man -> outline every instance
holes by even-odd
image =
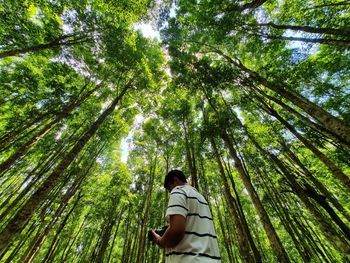
[[[165,249],[166,263],[193,263],[197,262],[204,263],[216,263],[221,262],[218,245],[213,223],[213,219],[207,202],[203,196],[194,188],[186,184],[187,182],[186,178],[182,171],[178,170],[172,170],[166,176],[164,182],[164,186],[170,193],[170,197],[166,214],[169,226],[162,237],[157,234],[152,230],[153,236],[153,241],[159,246]]]

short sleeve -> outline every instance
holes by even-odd
[[[174,188],[171,193],[170,195],[166,216],[168,219],[170,215],[173,215],[178,214],[184,216],[186,219],[189,209],[188,210],[187,200],[187,196],[185,191],[179,188]]]

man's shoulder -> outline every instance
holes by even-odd
[[[182,194],[188,198],[194,198],[206,203],[206,200],[204,196],[200,193],[199,193],[197,189],[191,186],[186,184],[187,185],[178,186],[173,189],[177,189],[174,191],[180,193],[178,192],[184,193]]]

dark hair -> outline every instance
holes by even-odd
[[[165,189],[168,185],[170,183],[174,181],[174,177],[176,177],[181,181],[185,183],[187,183],[186,177],[182,171],[174,169],[174,170],[169,171],[164,180],[164,187]]]

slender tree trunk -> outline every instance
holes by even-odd
[[[68,242],[66,247],[65,248],[62,253],[61,262],[67,262],[70,253],[69,253],[73,245],[77,239],[83,228],[85,224],[86,216],[83,221],[80,225],[78,230],[75,234],[72,240],[73,241]]]
[[[286,152],[288,157],[290,157],[293,162],[303,171],[303,173],[306,177],[306,178],[310,180],[324,196],[327,200],[329,200],[338,211],[342,213],[342,214],[348,221],[350,224],[350,216],[348,212],[345,209],[332,194],[318,179],[314,177],[310,171],[306,168],[295,154],[285,145],[284,144],[284,149]]]
[[[124,214],[125,210],[124,206],[122,207],[117,220],[117,224],[114,232],[113,239],[108,255],[107,263],[111,262],[110,261],[110,260],[113,250],[116,238],[117,238],[117,235],[122,218],[122,217]]]
[[[97,85],[96,87],[77,100],[75,100],[68,105],[50,122],[41,129],[30,139],[25,143],[14,153],[6,160],[0,165],[0,174],[1,174],[8,169],[20,158],[35,144],[41,139],[55,126],[71,113],[75,109],[81,105],[91,94],[99,88]],[[85,87],[82,88],[85,89]]]
[[[270,100],[271,100],[296,117],[304,124],[314,130],[314,131],[319,133],[324,136],[329,138],[334,141],[347,148],[350,149],[350,144],[340,138],[336,135],[331,132],[321,125],[319,125],[295,110],[291,107],[281,101],[281,100],[268,95],[264,92],[257,88],[254,88],[254,92],[255,91],[259,93],[264,97]]]
[[[48,156],[47,160],[37,166],[37,169],[41,166],[40,170],[36,174],[34,169],[30,176],[23,181],[22,185],[25,185],[24,189],[21,191],[19,193],[16,197],[6,209],[1,213],[0,217],[0,221],[7,217],[11,213],[12,209],[16,207],[22,200],[23,202],[23,198],[28,195],[34,186],[38,183],[39,183],[45,173],[46,172],[52,167],[54,163],[62,152],[67,148],[64,147],[60,147],[62,148],[58,148],[56,153],[54,153],[50,156]],[[9,196],[1,206],[1,207],[7,205],[6,203],[8,202],[14,197],[15,193],[13,191]]]
[[[46,255],[42,262],[52,262],[54,258],[53,257],[54,247],[56,244],[58,240],[59,236],[66,224],[69,218],[73,212],[80,200],[83,195],[79,191],[78,195],[71,208],[65,216],[57,230],[49,247]]]
[[[261,151],[264,156],[268,156],[277,166],[282,172],[285,176],[289,182],[294,192],[301,200],[312,214],[319,224],[323,232],[326,236],[333,244],[338,250],[346,254],[346,255],[350,254],[350,246],[337,231],[329,221],[323,215],[313,203],[309,199],[303,188],[301,186],[287,167],[273,154],[268,152],[261,147],[252,137],[253,136],[248,135],[256,147]]]
[[[239,173],[241,179],[251,198],[258,215],[262,223],[272,248],[277,257],[280,262],[290,262],[289,258],[270,220],[268,215],[263,206],[252,184],[250,179],[245,170],[241,161],[238,156],[236,151],[233,146],[232,142],[228,135],[226,131],[222,131],[221,136],[227,147],[235,163],[235,167]]]
[[[97,255],[96,253],[96,258],[95,262],[100,262],[102,263],[110,240],[111,234],[111,232],[115,224],[116,220],[116,218],[114,218],[114,211],[116,210],[112,209],[113,213],[109,213],[109,217],[107,221],[104,225],[104,229],[102,231],[100,240],[101,240],[98,246]],[[113,206],[113,208],[117,208],[115,207]]]
[[[291,238],[299,254],[305,262],[309,262],[311,260],[312,254],[310,251],[309,246],[304,241],[303,237],[295,226],[288,213],[282,212],[281,207],[283,207],[280,200],[276,195],[278,191],[275,187],[271,186],[269,182],[270,178],[264,178],[268,176],[259,169],[259,173],[261,174],[260,178],[262,179],[266,192],[269,197],[269,203],[272,208],[278,216],[285,229]]]
[[[229,240],[225,231],[225,227],[223,221],[220,210],[217,200],[215,198],[215,205],[218,216],[219,223],[220,225],[220,229],[224,240],[224,244],[227,254],[228,254],[229,262],[232,263],[234,262],[233,257],[232,259],[233,254]]]
[[[241,224],[242,226],[245,230],[246,231],[249,242],[254,254],[256,259],[259,259],[256,261],[262,261],[261,255],[255,244],[254,239],[249,228],[249,226],[245,216],[238,192],[237,192],[235,183],[232,176],[232,170],[230,166],[225,164],[227,162],[223,162],[225,165],[225,167],[229,179],[236,198],[237,210],[241,220]]]
[[[237,211],[237,206],[235,205],[235,201],[232,195],[231,195],[229,186],[226,178],[224,169],[222,165],[221,160],[214,138],[209,137],[211,144],[218,166],[224,189],[224,194],[228,204],[231,212],[233,216],[233,220],[235,224],[236,228],[239,247],[239,249],[243,262],[261,262],[261,260],[255,258],[251,249],[247,234],[242,227],[239,215]]]
[[[326,34],[349,37],[350,35],[350,29],[346,28],[341,29],[335,28],[317,28],[309,26],[305,26],[287,25],[279,25],[269,22],[271,23],[258,24],[258,26],[262,26],[262,27],[266,26],[276,28],[276,29],[293,30],[300,31],[308,33],[325,34]]]
[[[13,249],[11,253],[6,259],[6,261],[0,261],[2,262],[9,263],[14,262],[14,258],[18,255],[18,253],[27,241],[28,239],[35,230],[38,224],[38,222],[33,222],[29,227],[26,233],[25,234],[24,238],[22,238],[15,248],[16,249]],[[5,256],[6,252],[4,252],[4,253],[0,255],[0,259],[1,259]]]
[[[261,101],[263,105],[263,109],[269,114],[274,117],[279,121],[294,135],[311,151],[319,158],[332,173],[338,179],[350,190],[350,178],[339,169],[336,164],[335,164],[328,158],[319,150],[307,139],[295,130],[293,126],[291,125],[280,116],[275,110],[268,106],[265,102]]]
[[[267,39],[278,40],[295,41],[309,43],[321,44],[325,44],[339,47],[348,49],[349,47],[350,49],[350,40],[331,39],[329,38],[312,38],[298,37],[294,37],[276,36],[267,34],[263,34],[260,36]]]
[[[79,140],[75,146],[69,151],[63,160],[59,163],[55,169],[38,190],[29,198],[21,209],[17,213],[9,222],[4,229],[0,232],[0,253],[6,249],[10,246],[15,235],[21,231],[23,227],[28,221],[31,217],[41,202],[47,197],[49,193],[55,186],[59,180],[65,169],[69,166],[85,145],[89,140],[96,132],[105,119],[111,114],[118,103],[126,92],[130,87],[130,85],[127,85],[114,100],[111,104],[90,127]]]
[[[149,216],[150,209],[152,202],[152,194],[154,182],[155,175],[155,171],[157,164],[157,156],[153,157],[155,158],[150,158],[151,161],[149,171],[150,174],[149,179],[147,193],[146,199],[146,203],[144,207],[144,213],[142,217],[142,222],[140,234],[139,239],[139,248],[136,262],[138,263],[142,263],[144,258],[144,253],[146,240],[146,236],[147,226],[149,219],[150,214]]]
[[[8,146],[14,141],[16,137],[30,128],[35,124],[39,123],[46,120],[51,115],[48,113],[44,113],[46,114],[43,114],[35,116],[35,118],[29,121],[24,124],[20,125],[20,127],[16,127],[10,130],[0,138],[0,149],[2,152],[2,149]]]
[[[56,49],[65,46],[70,46],[86,42],[90,40],[88,37],[84,36],[64,35],[54,40],[49,43],[43,44],[37,44],[39,45],[29,47],[21,48],[14,50],[0,52],[0,59],[12,56],[16,56],[22,54],[24,54],[30,52],[36,52],[41,51],[47,49]],[[73,39],[69,39],[73,37],[75,37]]]
[[[330,217],[343,232],[344,236],[350,241],[350,229],[339,217],[330,206],[323,195],[318,194],[314,188],[309,184],[305,182],[304,185],[304,189],[305,194],[316,201],[320,206],[324,208]]]
[[[199,190],[198,185],[197,172],[195,168],[195,165],[194,154],[192,154],[191,148],[193,151],[193,149],[190,144],[189,140],[189,136],[187,130],[187,128],[185,120],[183,120],[183,124],[184,134],[186,153],[186,157],[190,172],[192,186]]]
[[[337,118],[333,116],[329,113],[314,103],[299,95],[293,92],[292,89],[286,89],[279,84],[271,82],[266,79],[255,72],[249,69],[242,64],[237,58],[236,61],[219,50],[215,50],[215,52],[223,56],[231,63],[235,65],[259,83],[273,91],[292,102],[293,104],[302,109],[312,117],[316,120],[328,130],[338,136],[342,140],[346,141],[347,144],[350,144],[350,128],[344,121]]]

